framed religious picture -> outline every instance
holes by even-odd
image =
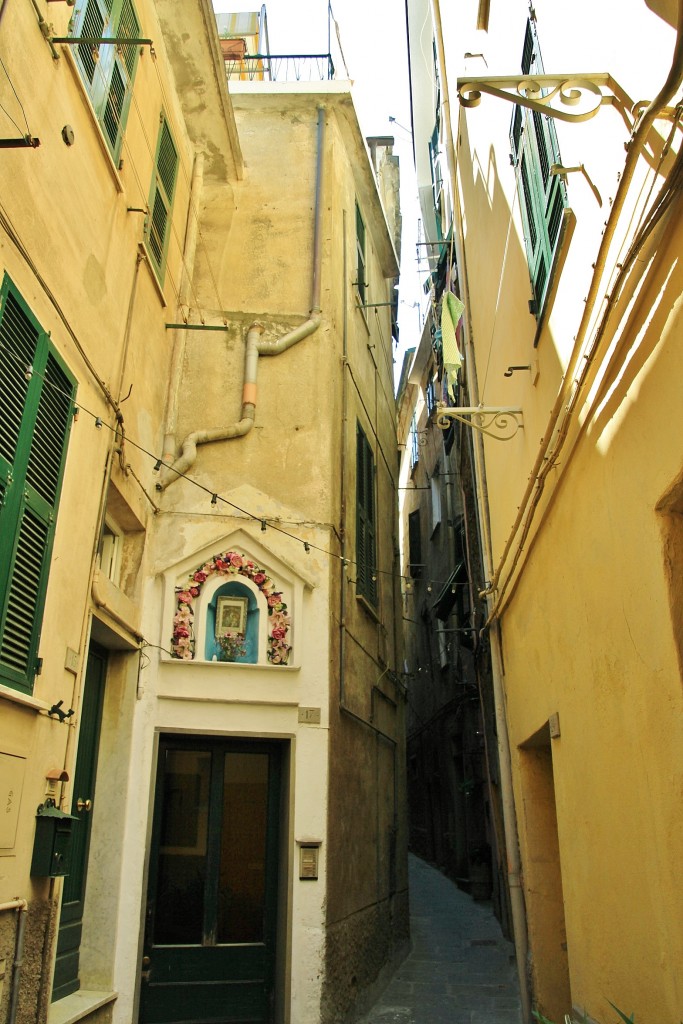
[[[248,597],[221,596],[217,598],[215,629],[215,636],[222,636],[227,633],[246,634]]]

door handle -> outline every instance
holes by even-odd
[[[78,798],[76,806],[79,812],[83,811],[90,812],[92,807],[92,800],[90,799],[83,800],[82,798]]]
[[[148,981],[151,973],[151,959],[147,956],[143,956],[142,961],[141,981]]]

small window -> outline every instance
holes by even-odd
[[[118,586],[120,578],[120,573],[122,542],[122,536],[109,520],[105,520],[99,547],[99,563],[101,572],[113,583]]]
[[[138,57],[139,45],[124,41],[140,37],[140,25],[131,0],[84,0],[74,15],[74,35],[79,38],[116,38],[116,43],[95,44],[84,42],[76,46],[76,59],[108,146],[114,159],[118,161],[129,109]]]
[[[516,105],[513,114],[510,132],[513,162],[517,170],[518,187],[532,291],[531,310],[536,317],[540,316],[546,299],[553,260],[560,236],[564,209],[567,204],[566,189],[561,177],[550,173],[551,165],[561,163],[556,132],[552,118]],[[528,19],[521,62],[523,74],[544,74],[534,20]]]
[[[427,383],[425,391],[427,410],[429,417],[435,411],[437,403],[435,382],[432,376]]]
[[[439,139],[440,126],[437,109],[437,118],[433,132],[429,142],[429,153],[434,207],[436,214],[436,220],[437,240],[442,240],[444,236],[443,231],[444,212],[442,159],[440,154]]]
[[[172,220],[171,216],[178,166],[178,155],[166,117],[162,113],[153,180],[149,203],[150,212],[147,219],[145,236],[147,249],[159,280],[163,283]]]
[[[375,494],[375,464],[372,449],[362,429],[358,423],[357,428],[357,463],[356,484],[357,506],[356,529],[356,588],[357,594],[364,597],[373,605],[377,606],[378,596],[376,559],[376,517]]]
[[[54,348],[48,334],[44,332],[6,275],[0,290],[0,380],[0,678],[4,684],[32,694],[53,542],[68,442],[73,416],[74,380]]]
[[[430,480],[431,506],[431,510],[432,516],[431,520],[432,534],[439,525],[442,517],[441,498],[441,489],[439,471],[437,466]]]
[[[438,648],[440,669],[443,669],[447,667],[449,659],[449,646],[446,632],[444,624],[441,620],[437,620],[436,625]]]
[[[408,519],[409,551],[409,571],[411,576],[415,579],[421,578],[423,569],[421,535],[421,523],[420,510],[419,508],[409,514]]]
[[[365,224],[357,202],[355,209],[356,215],[356,284],[359,298],[362,305],[366,305],[367,287],[368,283],[367,279],[366,258],[366,233]]]
[[[419,434],[417,426],[416,417],[413,415],[410,431],[410,467],[412,473],[419,461]]]

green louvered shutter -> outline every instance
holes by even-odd
[[[513,113],[510,134],[513,162],[518,169],[520,202],[529,269],[533,293],[533,312],[539,317],[545,301],[554,254],[559,239],[563,210],[567,204],[565,187],[560,176],[549,174],[552,163],[561,163],[555,127],[551,118],[543,114],[516,106]],[[521,66],[523,75],[543,75],[544,71],[534,20],[528,19],[526,27]]]
[[[159,278],[163,283],[171,224],[171,214],[178,167],[178,155],[166,117],[162,114],[155,165],[155,170],[150,197],[150,213],[147,220],[146,233],[147,248]]]
[[[138,58],[138,46],[130,44],[98,44],[80,43],[76,50],[77,59],[92,101],[93,106],[114,160],[118,160],[132,94],[132,89]],[[142,30],[131,0],[86,0],[75,17],[74,33],[77,37],[96,38],[138,38]]]
[[[73,408],[74,382],[60,361],[48,339],[6,276],[0,294],[0,492],[2,500],[0,508],[0,681],[30,694],[32,690],[57,509]]]
[[[374,460],[371,448],[362,429],[358,424],[357,432],[356,488],[357,494],[356,539],[356,585],[357,593],[363,596],[375,606],[377,602],[376,542]]]
[[[114,55],[109,85],[102,115],[102,126],[116,160],[119,155],[132,92],[132,87],[138,56],[138,46],[124,44],[119,47],[112,47]],[[132,3],[128,0],[124,0],[117,26],[116,35],[120,38],[136,38],[140,36],[140,27]]]

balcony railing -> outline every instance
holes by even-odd
[[[237,81],[268,81],[282,83],[288,82],[333,80],[334,76],[334,66],[330,54],[315,54],[313,55],[258,55],[248,56],[238,59],[227,59],[225,63],[228,80]]]

